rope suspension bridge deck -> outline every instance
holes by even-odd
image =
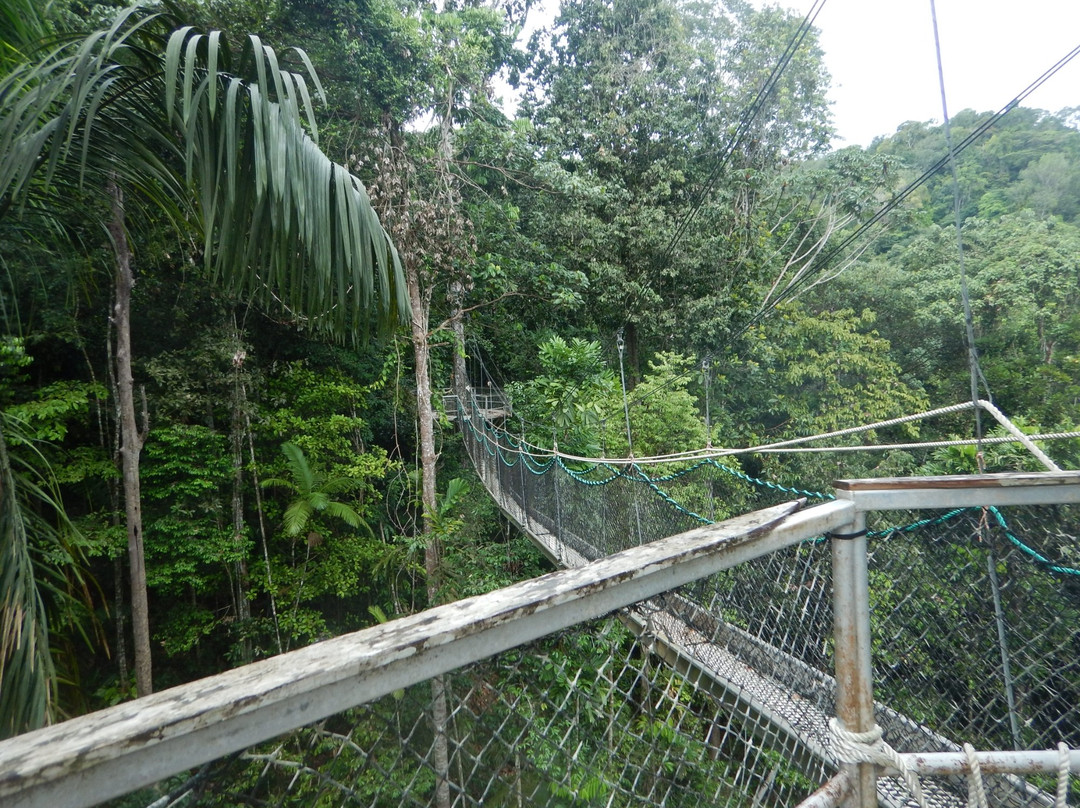
[[[822,764],[835,772],[839,762],[833,750],[824,703],[835,703],[835,680],[740,629],[722,622],[684,596],[672,594],[623,610],[624,621],[676,669],[693,670],[700,684],[703,679],[720,687],[725,697],[766,718],[765,723],[785,733],[792,743],[791,753],[804,761],[804,768],[819,773]],[[467,442],[476,469],[487,490],[504,514],[541,549],[550,560],[565,567],[580,567],[602,556],[602,551],[579,536],[562,536],[550,521],[527,510],[523,501],[502,485],[499,474],[490,461],[492,454],[482,451],[482,441]],[[879,712],[893,718],[892,722],[958,751],[961,747],[935,737],[931,731],[879,705]],[[880,792],[885,806],[905,805],[907,793],[884,782]],[[488,423],[487,408],[482,405],[456,408],[463,424],[478,416]],[[962,805],[954,795],[937,789],[928,804],[945,807]],[[769,519],[793,514],[804,503],[792,502],[769,509]]]

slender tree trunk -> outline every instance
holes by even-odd
[[[113,570],[115,591],[114,600],[114,608],[116,612],[116,654],[118,677],[120,685],[120,691],[126,695],[130,686],[126,637],[126,614],[124,596],[124,579],[122,559],[119,555],[114,558]]]
[[[421,500],[423,511],[422,529],[426,539],[425,564],[429,605],[436,605],[439,586],[439,571],[440,549],[429,517],[436,509],[436,457],[434,437],[434,418],[430,374],[430,349],[428,335],[428,303],[420,288],[418,272],[411,262],[406,271],[409,295],[412,308],[412,338],[415,360],[416,402],[417,406],[421,469]]]
[[[454,335],[453,358],[453,382],[454,393],[462,398],[463,406],[467,403],[463,397],[466,393],[468,383],[466,363],[463,312],[464,287],[460,281],[456,280],[451,283],[451,295],[453,302],[453,308],[450,320],[452,331]]]
[[[249,456],[252,468],[256,509],[258,516],[261,542],[267,579],[267,588],[275,634],[277,654],[283,653],[284,647],[282,642],[276,605],[275,589],[272,578],[272,570],[269,555],[267,534],[260,491],[260,487],[253,443],[253,434],[250,421],[250,415],[245,408],[244,413],[245,426],[248,442]],[[246,389],[241,383],[241,391],[246,399]]]
[[[118,555],[114,560],[113,568],[114,580],[114,605],[116,616],[116,637],[118,677],[121,692],[126,695],[130,687],[127,645],[127,612],[124,582],[124,570],[122,558]],[[119,424],[120,420],[119,394],[116,381],[113,342],[113,320],[109,318],[105,343],[107,358],[107,372],[109,388],[115,408],[113,416],[116,427],[107,435],[105,428],[101,426],[101,438],[103,447],[111,443],[111,456],[116,467],[121,465]],[[116,479],[111,479],[106,482],[108,487],[112,526],[120,526],[120,507],[121,492]],[[110,307],[114,306],[115,302],[110,300]]]
[[[436,466],[437,458],[434,439],[434,418],[430,374],[430,348],[428,336],[430,297],[421,288],[418,268],[414,260],[407,260],[406,277],[412,312],[411,331],[415,360],[416,399],[420,445],[421,477],[422,530],[425,537],[425,566],[429,607],[438,604],[440,584],[440,567],[441,549],[438,536],[434,533],[431,516],[436,510]],[[436,776],[436,805],[440,808],[450,808],[449,760],[449,747],[447,731],[448,711],[445,680],[442,675],[431,679],[433,731],[434,735],[433,764]]]
[[[248,630],[251,622],[251,612],[249,596],[249,574],[244,537],[245,520],[243,510],[243,442],[245,397],[243,391],[242,369],[245,356],[238,334],[234,334],[236,349],[233,360],[233,396],[231,418],[231,432],[233,471],[232,509],[233,513],[233,538],[237,553],[236,570],[236,614],[241,636],[241,657],[246,664],[252,660],[252,645]]]
[[[124,493],[131,587],[131,605],[137,693],[140,697],[152,693],[152,675],[149,622],[142,523],[139,466],[141,450],[145,439],[145,432],[140,432],[136,420],[131,353],[131,293],[134,283],[130,250],[126,232],[122,190],[110,179],[108,189],[112,202],[112,216],[108,226],[116,256],[114,320],[116,331],[116,377],[120,416],[122,482]]]

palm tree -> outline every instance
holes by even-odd
[[[121,454],[128,535],[137,690],[142,696],[152,689],[139,485],[139,457],[144,437],[136,418],[130,344],[130,291],[134,282],[128,224],[132,201],[162,210],[181,232],[194,231],[208,278],[229,292],[287,312],[299,322],[344,339],[361,339],[372,327],[387,328],[404,319],[409,307],[399,258],[371,206],[363,184],[319,150],[309,80],[320,97],[323,91],[305,54],[295,51],[304,72],[286,70],[274,52],[253,35],[233,50],[221,32],[200,33],[178,23],[178,12],[165,0],[163,12],[136,5],[118,12],[109,26],[30,56],[37,43],[12,40],[40,35],[40,26],[11,26],[35,0],[0,0],[0,62],[8,71],[0,81],[0,219],[30,208],[40,213],[70,205],[70,188],[101,195],[110,214],[105,224],[115,247],[116,378],[120,405]]]
[[[282,445],[290,474],[290,478],[268,478],[261,481],[261,486],[285,488],[294,494],[283,514],[283,525],[285,534],[294,540],[309,528],[314,517],[320,514],[343,521],[351,527],[364,529],[368,534],[372,534],[370,527],[350,505],[333,497],[338,494],[354,490],[361,484],[357,479],[345,476],[330,476],[312,468],[301,448],[293,443],[287,442]],[[322,537],[313,530],[308,532],[304,559],[293,603],[293,618],[299,607],[312,548],[321,543]]]
[[[370,534],[370,529],[356,511],[346,503],[333,499],[334,495],[357,489],[359,480],[345,476],[329,477],[324,473],[313,470],[301,448],[290,442],[282,444],[282,450],[286,457],[291,479],[281,478],[268,478],[261,481],[262,487],[279,487],[288,489],[295,495],[283,513],[283,525],[287,536],[296,537],[304,532],[313,516],[320,513],[344,521],[353,528],[364,527]]]
[[[64,545],[54,527],[38,513],[38,505],[47,510],[56,508],[55,488],[46,463],[34,464],[11,458],[3,432],[18,434],[18,426],[0,412],[6,430],[0,430],[0,589],[4,598],[0,616],[0,738],[5,738],[46,722],[53,699],[52,689],[54,670],[48,638],[48,617],[38,578],[41,568],[35,563],[34,554],[46,548],[33,546],[43,538],[57,539],[47,545],[49,550],[62,549]],[[32,443],[24,442],[32,450]]]

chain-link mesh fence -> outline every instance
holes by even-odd
[[[870,611],[874,640],[875,697],[890,710],[879,710],[878,720],[890,744],[902,751],[952,751],[965,741],[980,749],[1049,750],[1061,741],[1074,748],[1080,746],[1080,576],[1074,574],[1079,550],[1077,509],[1068,505],[1002,509],[967,509],[932,515],[917,511],[874,514],[870,562]],[[1045,804],[1045,794],[1054,792],[1054,778],[1033,778],[1029,789],[1016,778],[997,777],[994,786],[1000,804]],[[1073,805],[1080,796],[1080,778],[1072,777]]]
[[[748,806],[795,806],[837,771],[839,761],[827,721],[836,713],[830,541],[811,536],[797,544],[455,670],[109,803],[114,806],[496,806]],[[869,515],[869,598],[877,722],[889,744],[900,752],[955,751],[965,742],[979,749],[1049,749],[1060,741],[1080,747],[1080,549],[1077,506],[873,513]],[[474,413],[463,423],[470,452],[491,493],[552,555],[570,566],[775,501],[812,493],[759,485],[715,463],[694,463],[662,476],[609,465],[580,467],[516,452],[511,440]],[[1053,775],[985,777],[991,806],[1051,806],[1056,783]],[[929,806],[961,806],[967,803],[967,786],[961,777],[924,783]],[[907,789],[896,779],[882,778],[877,792],[884,806],[912,805]],[[1080,777],[1071,780],[1071,805],[1080,800]]]
[[[761,716],[746,699],[734,699],[697,668],[671,667],[649,621],[656,608],[641,604],[634,612],[647,626],[641,637],[628,617],[592,621],[442,677],[450,707],[445,736],[448,763],[444,772],[448,805],[461,806],[774,806],[793,805],[814,789],[827,773],[820,761],[798,760],[785,733]],[[114,807],[182,804],[208,806],[438,806],[439,770],[431,715],[432,689],[429,681],[330,718],[314,726],[212,763],[200,770],[110,803]]]
[[[436,764],[438,741],[431,718],[432,682],[422,683],[111,804],[115,805],[402,806],[794,806],[835,772],[826,721],[834,712],[835,687],[831,677],[830,563],[827,542],[811,541],[682,587],[605,619],[591,621],[439,677],[448,699],[445,768]],[[982,749],[1015,747],[1016,728],[1023,748],[1048,748],[1061,739],[1078,746],[1077,593],[1069,578],[1055,575],[1031,555],[1037,548],[986,523],[980,509],[924,517],[914,528],[875,533],[871,541],[871,602],[878,720],[890,744],[901,751],[949,751],[965,740]],[[992,805],[1051,805],[1054,777],[1019,778],[986,776]],[[1001,516],[1040,524],[1046,541],[1060,541],[1069,508],[1033,508]],[[965,805],[966,784],[936,780],[926,788],[931,805]],[[904,805],[909,798],[901,785],[884,781],[883,804]],[[444,782],[447,802],[439,803],[439,782]]]
[[[957,751],[965,741],[980,749],[1048,749],[1060,742],[1080,747],[1080,543],[1076,507],[1049,506],[1019,509],[966,509],[937,514],[914,512],[871,514],[870,600],[878,722],[889,744],[901,752]],[[713,460],[696,460],[660,473],[638,466],[576,464],[519,451],[522,443],[480,417],[465,420],[466,442],[481,474],[508,511],[532,533],[551,534],[551,553],[565,563],[591,559],[793,496],[824,500],[828,495],[788,488],[747,477],[735,468]],[[798,738],[796,755],[815,755],[830,765],[835,763],[825,721],[833,714],[831,580],[826,542],[812,542],[700,582],[663,598],[663,608],[701,643],[730,656],[732,668],[713,672],[737,692],[746,682],[725,677],[740,665],[754,672],[762,695],[743,689],[744,698],[760,700],[755,708]],[[987,779],[999,805],[1049,804],[1054,778],[999,776]],[[930,801],[943,805],[964,804],[967,785],[942,781],[929,787]],[[903,804],[907,792],[898,784],[882,783],[883,799]]]

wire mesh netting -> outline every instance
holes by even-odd
[[[569,806],[573,805],[700,806],[791,805],[813,789],[824,772],[819,764],[807,774],[786,755],[782,734],[694,669],[679,670],[664,663],[664,653],[648,625],[653,606],[641,605],[634,613],[647,626],[640,638],[632,617],[611,617],[586,623],[439,678],[450,708],[445,730],[446,766],[440,769],[431,711],[434,681],[410,687],[287,736],[215,762],[192,774],[110,803],[114,806],[156,805],[391,806],[439,805],[439,783],[445,783],[445,804],[460,806]]]
[[[965,509],[936,514],[917,512],[871,514],[870,600],[878,722],[888,743],[901,752],[957,751],[965,741],[980,749],[1048,749],[1060,742],[1080,747],[1080,545],[1076,507],[1048,506],[1022,509]],[[831,647],[832,618],[827,544],[819,539],[666,595],[661,604],[671,634],[683,633],[697,656],[713,660],[709,674],[795,738],[789,753],[835,764],[826,723],[834,711]],[[637,466],[568,463],[559,458],[520,451],[523,444],[477,415],[464,420],[466,440],[479,472],[504,509],[563,563],[574,564],[795,496],[824,500],[829,496],[752,479],[721,462],[696,459],[660,473]],[[1054,778],[1000,776],[988,779],[990,792],[1000,805],[1049,804]],[[966,783],[941,781],[928,789],[933,804],[960,805],[966,801]],[[902,785],[883,781],[880,791],[885,802],[902,805],[908,797]]]
[[[888,742],[901,751],[952,751],[965,741],[980,749],[1050,750],[1060,742],[1080,747],[1080,576],[1074,574],[1080,550],[1077,538],[1078,512],[1074,506],[999,509],[973,508],[932,515],[924,513],[876,514],[870,561],[870,610],[874,639],[875,696],[882,706],[877,715]],[[999,776],[993,786],[999,804],[1045,804],[1045,794],[1054,792],[1055,778],[1035,778],[1025,785],[1016,778]],[[1080,797],[1080,779],[1072,776],[1072,803]]]
[[[836,713],[830,539],[810,536],[800,543],[402,690],[110,803],[114,806],[500,806],[791,806],[799,803],[837,771],[839,763],[828,721]],[[899,752],[958,751],[965,742],[979,749],[1051,749],[1059,742],[1080,747],[1080,507],[1042,506],[1009,509],[969,508],[943,512],[878,512],[869,515],[869,596],[876,720],[889,744]],[[500,505],[557,559],[570,566],[782,499],[825,496],[761,485],[714,463],[693,463],[663,475],[609,465],[577,466],[518,452],[508,438],[474,413],[463,430],[478,470]],[[1055,776],[986,775],[983,780],[992,806],[1054,806]],[[923,781],[928,806],[966,806],[968,783],[957,777]],[[915,804],[898,778],[879,779],[878,800],[889,807]],[[1071,805],[1080,800],[1080,777],[1069,779]]]

